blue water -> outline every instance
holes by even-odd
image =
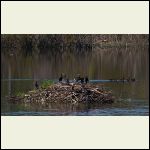
[[[148,106],[144,106],[142,107],[138,107],[133,109],[129,108],[131,109],[125,108],[111,108],[95,109],[89,109],[86,113],[85,111],[77,112],[78,111],[72,112],[55,112],[49,111],[51,112],[45,111],[38,112],[32,111],[29,112],[23,111],[3,113],[0,115],[11,116],[65,116],[63,115],[72,116],[138,116],[136,115],[141,116],[148,116],[149,114],[149,109],[148,111],[149,107]]]
[[[39,54],[37,57],[31,56],[21,56],[15,55],[11,57],[3,54],[1,58],[1,115],[28,115],[32,116],[51,115],[65,115],[94,116],[92,115],[101,116],[114,116],[112,115],[120,116],[124,116],[135,115],[133,116],[149,115],[149,47],[145,46],[121,47],[111,47],[113,48],[104,49],[93,47],[92,53],[79,54],[71,52],[71,48],[67,53],[58,53],[57,49],[53,50],[55,51],[47,50],[45,51],[49,52],[43,55]],[[34,105],[12,104],[7,102],[6,96],[15,95],[18,93],[25,93],[29,91],[34,89],[34,83],[37,79],[40,85],[41,80],[48,79],[52,79],[56,82],[58,82],[58,79],[61,73],[65,73],[70,79],[74,79],[74,77],[79,73],[82,77],[87,75],[92,83],[99,84],[103,84],[103,88],[107,90],[111,90],[113,94],[116,98],[116,103],[109,105],[88,104],[70,105],[58,104],[40,105]],[[123,82],[118,79],[136,78],[136,82]],[[117,79],[115,80],[109,80],[107,79]]]
[[[107,82],[110,80],[91,80],[91,82],[95,82],[95,84],[101,84],[102,81],[105,87],[105,88],[110,90],[111,89],[116,98],[115,103],[111,104],[93,104],[89,103],[81,104],[49,104],[48,106],[42,105],[38,105],[36,106],[35,104],[29,105],[14,104],[8,103],[3,106],[4,109],[1,111],[1,115],[10,116],[67,116],[118,116],[148,116],[149,114],[149,101],[148,99],[143,97],[139,94],[133,91],[129,91],[131,87],[135,87],[134,91],[136,91],[136,87],[139,87],[141,83],[142,82],[138,81],[132,83],[124,82],[126,83],[118,82]],[[22,80],[23,81],[21,81],[16,80],[11,82],[17,85],[16,82],[22,83],[25,82],[28,84],[26,85],[31,85],[29,80],[27,83],[26,81]],[[26,88],[29,89],[29,87],[23,88],[22,86],[23,92]],[[14,93],[17,89],[14,88],[14,91],[11,91]],[[3,100],[6,101],[5,97],[2,97]],[[20,91],[20,86],[19,89]]]

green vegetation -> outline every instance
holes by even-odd
[[[15,95],[19,97],[24,97],[25,95],[25,93],[23,92],[19,92]]]
[[[42,88],[46,88],[53,84],[54,82],[51,80],[44,80],[43,82],[42,80],[41,87]]]
[[[40,88],[45,89],[47,88],[54,83],[52,80],[45,80],[43,81],[42,82]],[[23,92],[19,92],[15,94],[17,97],[23,98],[23,97],[27,94]],[[32,91],[29,91],[29,93],[33,93],[31,94],[36,93],[36,90],[33,89]]]
[[[43,89],[46,89],[47,88],[54,83],[52,80],[45,80],[43,81],[42,82],[40,87]],[[32,94],[36,93],[36,90],[32,89],[34,90],[30,91],[29,92],[28,94],[27,93],[21,92],[17,92],[15,95],[18,97],[23,98],[26,94],[28,95],[30,92],[30,95],[32,92]]]

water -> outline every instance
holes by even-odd
[[[134,115],[138,116],[143,115],[149,115],[149,66],[148,47],[135,47],[125,48],[94,49],[93,52],[79,53],[74,53],[70,51],[61,53],[56,52],[52,54],[41,55],[37,56],[19,56],[15,55],[11,56],[5,55],[1,52],[1,115],[36,115],[40,116],[44,115],[80,115],[78,116],[95,115],[106,116],[110,115],[125,116]],[[45,79],[56,80],[63,71],[69,76],[69,79],[73,79],[75,74],[79,73],[82,75],[88,75],[91,80],[95,81],[100,79],[106,89],[112,90],[112,91],[116,98],[116,102],[113,104],[101,105],[96,103],[94,104],[87,103],[85,104],[76,104],[72,105],[68,104],[41,104],[43,105],[33,104],[28,105],[22,104],[14,104],[7,102],[7,96],[16,94],[19,92],[26,92],[34,88],[34,81],[37,80],[40,82]],[[125,78],[130,77],[136,77],[136,82],[129,83],[127,82],[109,82],[108,78],[109,79],[114,79],[118,80],[124,77]],[[95,82],[96,85],[100,83]]]

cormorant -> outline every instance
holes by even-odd
[[[63,78],[62,73],[61,76],[59,78],[59,82],[61,82]]]
[[[81,78],[79,73],[76,77],[76,82],[77,82],[81,80]]]
[[[135,78],[131,78],[131,81],[134,82],[135,82]]]
[[[129,83],[131,79],[130,78],[129,76],[127,79],[127,80]]]
[[[35,85],[36,89],[40,88],[39,87],[38,83],[37,82],[36,80]]]
[[[84,84],[84,78],[81,77],[80,79],[82,84],[83,82]]]
[[[69,86],[69,79],[67,77],[66,82]]]
[[[89,82],[89,80],[87,76],[85,78],[85,83]]]

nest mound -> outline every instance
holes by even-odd
[[[28,93],[21,97],[10,97],[9,101],[10,100],[15,102],[34,103],[49,103],[53,102],[56,103],[60,102],[67,103],[88,102],[92,102],[109,103],[113,103],[114,101],[114,97],[111,92],[112,91],[107,91],[102,88],[102,86],[97,86],[89,83],[87,84],[76,84],[72,83],[68,84],[61,83],[57,83],[57,84],[52,85],[45,89],[40,89],[32,91],[29,91]]]

